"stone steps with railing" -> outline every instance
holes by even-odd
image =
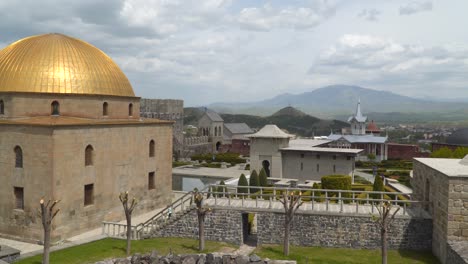
[[[280,201],[283,192],[301,194],[303,205],[299,208],[298,213],[316,213],[321,212],[347,214],[358,214],[365,215],[378,214],[377,207],[382,201],[387,201],[393,204],[395,208],[401,208],[396,216],[406,217],[431,218],[424,208],[424,202],[412,200],[412,193],[390,192],[356,191],[350,190],[334,190],[299,188],[261,187],[255,187],[256,191],[250,194],[250,188],[246,187],[247,193],[238,193],[236,188],[228,188],[224,185],[212,184],[199,191],[204,195],[204,206],[234,210],[265,211],[271,211],[284,212],[283,206]],[[196,208],[192,199],[193,192],[189,192],[172,203],[143,223],[132,227],[132,239],[142,239],[151,237],[151,233],[156,233],[165,227],[179,220]],[[126,238],[126,224],[103,222],[103,233],[110,237],[121,238]]]

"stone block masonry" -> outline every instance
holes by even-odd
[[[380,239],[380,230],[370,216],[337,215],[329,214],[325,215],[311,214],[296,214],[291,227],[291,238],[290,243],[293,245],[348,248],[361,248],[372,249],[379,248],[381,244]],[[389,249],[430,250],[432,241],[432,219],[412,218],[407,217],[403,218],[396,218],[392,224],[389,231],[388,240]],[[257,214],[257,220],[258,244],[283,244],[284,214],[266,212]]]
[[[226,210],[219,210],[217,209],[207,214],[205,220],[205,237],[207,240],[228,242],[234,244],[239,245],[243,242],[242,229],[242,214],[240,211]],[[150,235],[153,237],[178,237],[198,239],[198,222],[196,210],[192,210],[178,220],[172,223],[167,225],[162,229],[155,231]]]

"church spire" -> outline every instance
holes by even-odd
[[[356,114],[355,115],[357,119],[361,118],[362,116],[360,104],[360,99],[359,97],[357,106],[356,110]]]

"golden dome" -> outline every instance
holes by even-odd
[[[78,94],[129,96],[135,96],[130,83],[124,74],[111,58],[97,48],[86,42],[60,34],[46,34],[24,38],[0,50],[0,92],[22,92],[45,93]]]

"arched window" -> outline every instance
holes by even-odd
[[[14,148],[15,156],[15,167],[18,168],[23,168],[23,155],[21,147],[17,146]]]
[[[60,115],[60,106],[58,102],[59,101],[53,101],[51,104],[51,115]]]
[[[155,155],[155,144],[154,140],[151,140],[149,143],[149,157],[154,157]]]
[[[133,105],[134,104],[130,103],[128,108],[129,116],[133,116]]]
[[[94,150],[92,146],[90,145],[88,145],[85,150],[85,166],[92,166],[93,164],[93,152]]]
[[[4,115],[4,101],[2,100],[0,100],[0,115]]]
[[[109,103],[105,102],[103,104],[103,116],[107,116],[108,114],[108,104]]]

